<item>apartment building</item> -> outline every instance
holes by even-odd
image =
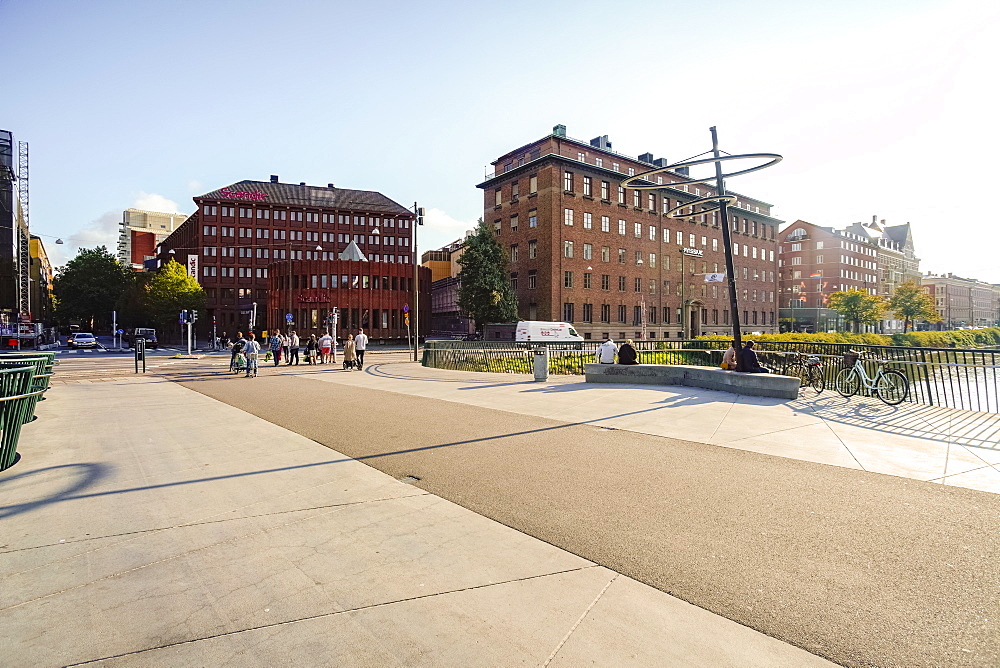
[[[714,187],[689,183],[693,178],[680,170],[650,177],[662,188],[641,190],[621,186],[626,178],[671,163],[648,152],[634,158],[614,151],[606,134],[587,141],[567,137],[565,126],[557,125],[550,134],[505,153],[491,163],[493,171],[478,187],[484,192],[484,217],[509,256],[510,283],[518,299],[520,319],[569,321],[587,338],[683,338],[732,331],[727,284],[705,282],[706,273],[726,273],[721,224],[731,225],[741,329],[747,334],[777,332],[777,220],[770,215],[771,204],[731,191],[738,201],[729,209],[730,221],[719,221],[717,211],[682,221],[665,215],[674,206],[713,194]]]
[[[118,244],[118,260],[135,271],[143,271],[145,262],[155,259],[156,247],[180,226],[188,218],[187,214],[158,212],[131,208],[123,211]]]
[[[960,277],[952,273],[937,275],[929,273],[922,277],[921,282],[924,289],[935,301],[935,306],[942,319],[939,323],[926,323],[931,329],[950,330],[961,328],[995,326],[1000,325],[1000,286],[977,280]]]

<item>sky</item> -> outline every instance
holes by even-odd
[[[565,124],[568,136],[584,140],[607,134],[617,152],[635,156],[648,151],[674,162],[710,149],[709,126],[718,127],[721,148],[731,153],[773,152],[785,157],[776,167],[727,181],[727,188],[771,203],[773,217],[840,228],[876,217],[890,225],[910,223],[922,269],[1000,283],[998,215],[988,200],[1000,180],[995,70],[1000,61],[1000,2],[906,0],[650,2],[410,2],[114,1],[0,0],[6,64],[0,91],[0,126],[30,145],[30,222],[58,266],[82,247],[116,246],[121,211],[128,207],[191,213],[193,197],[244,179],[308,183],[378,191],[407,207],[416,202],[428,211],[417,250],[440,248],[470,230],[483,212],[482,182],[492,160]]]

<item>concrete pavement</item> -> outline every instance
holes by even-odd
[[[0,515],[12,538],[0,539],[1,613],[13,622],[19,650],[47,665],[114,657],[121,663],[261,665],[292,661],[309,665],[809,665],[823,660],[626,577],[636,578],[848,665],[993,665],[996,656],[996,496],[942,486],[808,463],[701,445],[655,434],[655,429],[738,431],[741,408],[750,434],[764,442],[782,430],[775,404],[627,388],[594,388],[563,378],[542,387],[515,377],[429,370],[413,364],[375,364],[365,374],[310,367],[267,369],[254,381],[222,374],[207,360],[177,362],[175,379],[271,421],[155,379],[63,385],[40,408],[43,418],[25,428],[24,461],[0,476]],[[157,417],[143,430],[136,430],[136,415]],[[771,411],[760,426],[749,420],[758,410]],[[344,452],[391,474],[382,474],[339,453]],[[885,440],[869,429],[867,441]]]
[[[60,385],[39,408],[40,419],[25,428],[21,463],[0,475],[0,562],[4,660],[19,665],[337,665],[506,666],[653,665],[791,666],[828,665],[822,659],[675,598],[400,481],[294,433],[171,382],[149,378]]]

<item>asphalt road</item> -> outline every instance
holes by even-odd
[[[419,397],[337,385],[280,372],[250,380],[192,362],[165,372],[187,387],[247,411],[360,460],[395,477],[415,476],[423,489],[735,621],[847,666],[1000,666],[1000,549],[1000,496],[982,492],[623,431],[560,422]]]

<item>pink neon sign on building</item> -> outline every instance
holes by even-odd
[[[251,191],[239,191],[223,188],[220,192],[222,198],[232,199],[253,200],[263,201],[267,199],[266,194],[259,190]]]

